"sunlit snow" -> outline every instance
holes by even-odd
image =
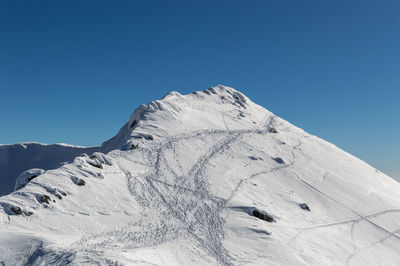
[[[107,265],[400,265],[400,184],[367,164],[333,145],[294,126],[253,102],[241,93],[229,87],[219,86],[184,95],[172,91],[162,99],[139,107],[118,134],[93,153],[83,154],[53,170],[31,172],[36,176],[31,178],[27,172],[19,178],[16,191],[0,198],[0,265],[98,264]]]

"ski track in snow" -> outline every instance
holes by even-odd
[[[300,235],[307,230],[311,230],[319,228],[326,227],[334,226],[348,223],[352,223],[350,231],[350,236],[352,240],[354,250],[352,254],[346,259],[346,265],[350,265],[350,261],[359,253],[364,250],[372,247],[377,244],[382,242],[392,237],[400,241],[400,236],[396,235],[396,233],[400,232],[400,229],[392,232],[377,224],[369,219],[368,218],[392,212],[400,212],[400,209],[395,209],[385,210],[374,213],[367,215],[363,215],[336,199],[330,196],[313,185],[306,181],[298,175],[294,169],[290,169],[294,174],[303,185],[318,193],[355,214],[359,218],[356,218],[344,221],[340,221],[327,224],[318,225],[306,228],[300,228],[298,233],[289,240],[292,241]],[[384,237],[368,246],[358,250],[354,243],[354,227],[358,221],[365,221],[382,231],[385,235]],[[296,158],[295,151],[303,145],[300,139],[298,144],[292,149],[292,153],[293,159],[289,166],[293,166]]]
[[[293,166],[296,158],[295,151],[303,145],[300,139],[298,144],[292,147],[292,158],[290,162],[280,166],[254,173],[241,179],[226,199],[214,196],[210,191],[206,176],[204,174],[209,160],[229,149],[232,144],[245,134],[270,134],[268,130],[254,129],[250,130],[201,130],[170,137],[160,144],[139,149],[135,151],[127,151],[123,157],[129,161],[129,153],[141,151],[148,163],[133,161],[154,170],[133,176],[130,171],[117,162],[120,169],[126,176],[128,190],[143,209],[140,220],[110,232],[103,232],[82,238],[73,245],[84,256],[84,262],[99,264],[118,265],[118,263],[106,258],[104,253],[107,249],[116,248],[127,249],[156,246],[177,239],[189,239],[201,246],[204,252],[215,259],[219,264],[232,265],[232,258],[222,244],[222,240],[224,236],[223,227],[226,219],[232,210],[228,210],[226,217],[221,216],[222,211],[235,195],[246,181]],[[176,144],[183,140],[206,138],[212,136],[223,137],[209,148],[190,168],[187,174],[179,175],[168,164],[165,154],[168,150],[176,155]],[[391,237],[400,237],[373,222],[368,218],[392,212],[400,212],[400,209],[386,210],[367,215],[362,215],[338,201],[304,180],[292,168],[293,172],[302,184],[349,210],[358,216],[357,218],[304,228],[298,228],[299,232],[291,239],[292,241],[305,231],[348,223],[352,223],[350,235],[352,239],[355,224],[359,221],[364,220],[386,233],[385,237],[373,243],[369,246],[357,250],[355,244],[353,253],[346,259],[348,265],[353,257],[364,250]],[[162,179],[169,172],[175,177],[173,185]],[[151,219],[150,211],[166,218],[155,224],[156,219]],[[177,155],[173,157],[181,173],[185,171]],[[73,256],[67,252],[58,256],[58,259]],[[86,169],[79,169],[87,174],[96,175]]]
[[[400,240],[400,228],[392,232],[379,224],[373,218],[400,211],[395,208],[364,214],[348,206],[342,201],[331,196],[330,190],[318,188],[321,182],[329,181],[329,173],[323,171],[317,182],[309,182],[295,170],[301,160],[300,153],[312,137],[299,131],[295,139],[290,139],[293,134],[283,135],[291,140],[286,151],[288,157],[277,166],[260,168],[244,174],[220,197],[213,194],[206,172],[219,156],[229,154],[230,148],[242,142],[251,145],[243,137],[270,136],[279,143],[286,143],[274,137],[273,129],[279,129],[279,132],[291,132],[292,126],[268,112],[254,115],[240,102],[234,112],[240,111],[237,117],[232,117],[225,108],[214,118],[218,127],[222,124],[226,129],[213,129],[196,130],[168,137],[168,130],[159,129],[156,134],[164,136],[147,142],[142,146],[143,142],[135,149],[109,153],[107,157],[118,167],[113,168],[113,174],[121,176],[126,183],[126,195],[133,198],[137,204],[132,204],[136,209],[131,213],[130,209],[115,210],[119,213],[125,213],[124,224],[114,228],[100,227],[99,232],[84,236],[65,249],[54,249],[43,242],[38,242],[36,251],[29,257],[28,264],[65,264],[77,262],[99,265],[119,265],[117,257],[113,259],[109,252],[115,250],[123,251],[131,249],[151,248],[157,255],[161,263],[165,263],[162,257],[155,248],[165,243],[183,243],[190,253],[210,264],[232,265],[244,262],[249,263],[253,262],[251,253],[245,252],[243,262],[233,250],[231,255],[223,245],[225,222],[232,213],[232,208],[226,206],[245,189],[250,181],[286,169],[292,181],[309,191],[343,209],[350,215],[341,220],[333,219],[328,223],[294,229],[283,242],[297,244],[296,240],[305,232],[342,225],[349,226],[349,236],[351,243],[349,255],[344,261],[349,266],[354,258],[363,252],[389,239]],[[60,174],[67,178],[78,173],[84,177],[102,179],[108,175],[84,164],[66,165]],[[377,240],[364,246],[357,246],[355,230],[362,221],[378,230]],[[145,111],[163,110],[163,103],[156,101],[151,104],[152,109]],[[53,189],[35,180],[31,183],[39,186],[51,194]],[[134,258],[134,263],[151,263]],[[180,150],[180,148],[189,149],[195,145],[193,152]],[[354,161],[349,160],[338,167],[344,169],[346,164]],[[235,94],[235,101],[246,101]],[[250,228],[246,228],[256,233],[265,231]],[[266,254],[255,253],[261,258],[267,258]],[[181,108],[172,108],[171,115]],[[263,154],[270,156],[267,151],[259,150]],[[147,123],[146,127],[158,127]],[[242,129],[232,129],[239,125]],[[189,158],[184,158],[185,154],[190,154]],[[137,117],[130,119],[136,122]],[[88,213],[77,213],[90,216]],[[114,206],[119,206],[117,201]],[[197,141],[201,141],[197,147]],[[174,134],[179,131],[173,130]],[[180,260],[178,255],[175,259]]]
[[[327,224],[319,225],[314,226],[300,229],[300,232],[290,239],[293,240],[306,230],[312,230],[318,228],[326,227],[344,224],[348,223],[352,223],[350,231],[350,236],[352,240],[354,250],[352,254],[346,259],[346,265],[350,265],[350,261],[359,253],[364,250],[370,248],[379,243],[381,243],[387,239],[392,237],[400,241],[400,237],[395,233],[400,232],[400,229],[392,232],[372,221],[368,218],[392,212],[400,212],[400,209],[383,210],[372,214],[367,215],[363,215],[336,199],[330,196],[313,185],[306,181],[298,175],[294,169],[290,170],[292,171],[301,183],[313,190],[322,195],[326,198],[334,202],[355,214],[359,218],[356,218],[344,221],[335,222]],[[368,246],[358,250],[357,249],[354,243],[354,232],[353,234],[355,224],[360,221],[365,221],[381,231],[386,234],[384,237]],[[295,159],[294,151],[298,148],[295,148],[292,153]],[[299,147],[301,145],[301,141],[298,146]]]
[[[154,162],[154,164],[141,164],[150,166],[154,170],[146,173],[139,173],[135,176],[121,164],[117,164],[126,177],[128,190],[144,210],[141,216],[146,217],[135,223],[127,225],[125,228],[108,232],[104,232],[83,238],[74,245],[78,248],[83,246],[82,253],[87,255],[88,262],[92,256],[94,261],[99,259],[106,249],[117,246],[124,249],[158,245],[179,238],[190,238],[201,246],[206,253],[211,256],[219,263],[225,265],[232,265],[231,257],[222,245],[222,240],[224,236],[223,228],[226,217],[221,217],[221,212],[246,180],[253,178],[260,175],[273,172],[291,166],[289,164],[263,171],[241,179],[227,200],[215,196],[210,192],[207,178],[204,174],[209,160],[224,152],[244,134],[271,134],[266,130],[252,129],[250,130],[201,130],[167,138],[163,143],[151,147],[138,149],[146,158],[148,162]],[[217,136],[223,138],[209,148],[190,168],[187,174],[180,176],[172,170],[164,156],[166,151],[171,151],[176,155],[176,143],[186,140],[204,137]],[[159,224],[152,224],[151,219],[145,219],[149,216],[147,212],[150,208],[160,216],[165,217],[164,222]],[[170,184],[162,179],[168,171],[175,176],[175,184]],[[175,156],[177,164],[183,173],[183,168],[177,156]],[[136,227],[140,231],[131,231]],[[124,158],[130,158],[128,153]]]

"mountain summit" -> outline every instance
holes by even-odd
[[[218,265],[400,265],[400,184],[367,164],[333,145],[294,126],[253,102],[240,92],[226,86],[217,86],[206,90],[183,95],[173,91],[161,99],[138,107],[115,137],[81,155],[71,157],[72,162],[63,164],[55,169],[25,169],[18,179],[15,191],[0,198],[0,264],[7,265]],[[19,164],[13,158],[11,166]],[[15,148],[11,147],[3,148],[8,151]]]
[[[128,148],[134,143],[146,143],[147,136],[152,135],[157,140],[161,140],[177,134],[182,134],[200,130],[226,130],[249,129],[259,129],[260,125],[266,122],[267,117],[272,116],[270,112],[254,103],[244,95],[232,88],[224,86],[219,86],[186,95],[182,95],[174,91],[167,94],[160,100],[150,102],[148,105],[142,105],[133,112],[128,122],[115,137],[110,140],[105,142],[102,146],[110,149]]]

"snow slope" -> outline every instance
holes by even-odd
[[[40,265],[59,264],[92,265],[380,265],[400,265],[400,184],[389,177],[333,145],[307,133],[252,102],[245,96],[232,88],[218,86],[188,95],[171,92],[162,99],[139,107],[116,136],[104,144],[111,152],[79,156],[71,163],[46,172],[33,179],[23,188],[0,198],[0,265]]]
[[[55,144],[49,145],[38,143],[18,143],[20,144],[0,145],[0,196],[13,192],[16,179],[21,173],[32,168],[41,168],[46,170],[58,168],[62,162],[72,162],[75,157],[83,153],[91,153],[100,149],[98,147],[90,148],[61,144]]]
[[[97,147],[87,147],[63,144],[22,143],[7,145],[0,145],[0,196],[1,196],[11,193],[14,189],[17,177],[25,171],[34,168],[38,168],[48,170],[57,168],[65,163],[70,163],[79,155],[85,153],[90,154],[97,151],[106,153],[114,149],[120,148],[122,142],[125,134],[127,131],[127,125],[125,125],[116,136]]]
[[[20,173],[33,168],[41,168],[46,170],[58,168],[61,163],[73,161],[75,157],[83,153],[91,153],[98,150],[100,148],[90,148],[61,144],[52,144],[50,145],[38,143],[18,143],[20,144],[0,145],[0,196],[1,196],[11,193],[14,189],[15,181]]]

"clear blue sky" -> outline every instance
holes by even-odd
[[[291,1],[214,0],[210,1],[82,1],[0,1],[0,144],[33,141],[49,143],[61,142],[83,145],[97,145],[115,134],[138,105],[161,97],[170,90],[186,93],[219,84],[231,86],[243,92],[257,103],[298,126],[335,144],[391,175],[400,177],[400,1],[348,1],[295,0]]]

